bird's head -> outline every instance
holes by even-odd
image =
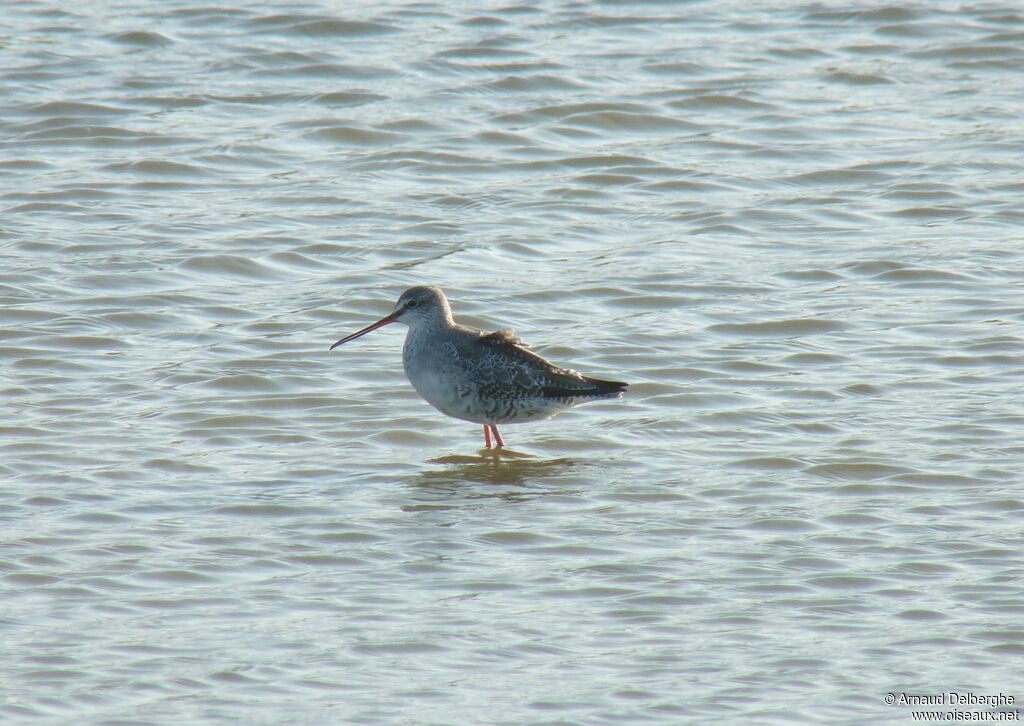
[[[380,320],[366,327],[337,341],[331,346],[331,350],[340,345],[386,325],[398,322],[412,327],[427,326],[441,324],[451,324],[452,320],[451,311],[443,291],[437,287],[424,285],[408,288],[398,299],[392,312]]]

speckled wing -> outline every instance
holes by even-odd
[[[557,367],[526,348],[526,344],[507,328],[493,333],[481,335],[476,342],[480,349],[478,361],[480,369],[481,394],[506,399],[530,399],[568,400],[580,398],[600,398],[620,396],[628,384],[585,377],[575,371]]]

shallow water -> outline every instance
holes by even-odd
[[[415,3],[254,2],[245,8],[154,2],[7,5],[0,54],[1,209],[0,576],[0,720],[36,724],[220,723],[497,724],[910,723],[912,708],[882,702],[886,692],[1009,694],[1021,701],[1023,502],[1021,486],[1024,145],[1024,13],[1012,3]],[[329,353],[329,343],[383,315],[409,284],[442,285],[462,323],[515,330],[554,362],[634,384],[626,399],[585,405],[548,422],[502,428],[514,456],[484,455],[480,428],[441,416],[414,394],[400,369],[401,330],[389,327]]]

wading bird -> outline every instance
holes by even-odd
[[[431,286],[414,286],[401,294],[392,312],[380,320],[333,343],[331,349],[391,323],[402,323],[408,326],[403,352],[403,365],[407,377],[415,389],[427,402],[446,415],[483,425],[486,448],[491,448],[491,434],[498,449],[505,445],[496,425],[546,419],[573,405],[597,399],[620,397],[629,384],[586,377],[572,370],[557,367],[531,351],[509,329],[488,333],[455,323],[447,300],[441,289]]]

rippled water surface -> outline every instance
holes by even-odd
[[[229,5],[152,2],[5,3],[0,51],[0,359],[0,593],[0,721],[30,724],[905,724],[913,709],[883,703],[885,692],[1007,694],[1024,701],[1022,424],[1024,276],[1024,12],[1017,3],[892,2],[254,2]],[[547,422],[503,427],[511,455],[484,455],[480,427],[441,416],[415,395],[400,368],[401,329],[391,326],[329,353],[328,344],[384,314],[407,285],[442,285],[462,322],[484,328],[512,327],[545,356],[589,374],[633,383],[625,399],[588,404]]]

